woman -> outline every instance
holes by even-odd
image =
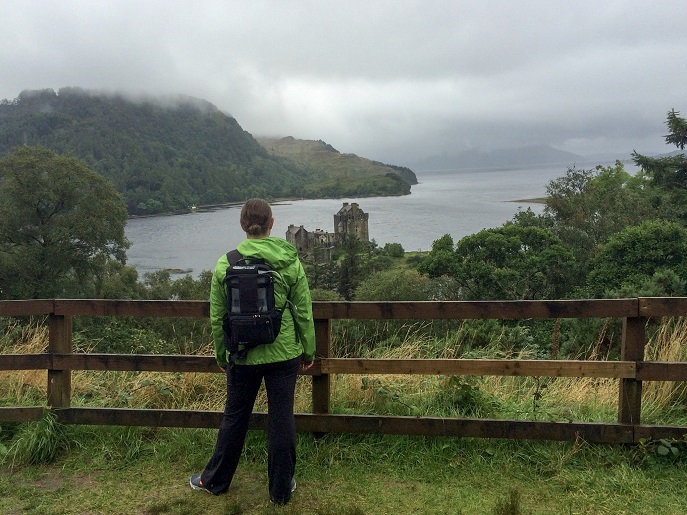
[[[247,236],[236,248],[244,258],[260,258],[273,267],[279,275],[274,283],[275,303],[278,307],[288,306],[284,311],[279,333],[275,342],[250,348],[244,358],[238,358],[235,365],[229,367],[230,358],[225,347],[222,323],[227,310],[226,272],[230,265],[226,255],[219,259],[212,277],[210,299],[210,316],[217,364],[227,373],[227,397],[223,419],[219,429],[215,450],[202,474],[194,474],[190,479],[191,487],[218,495],[226,491],[230,485],[240,457],[257,393],[264,378],[268,401],[268,473],[270,498],[273,503],[284,504],[288,502],[295,487],[296,441],[295,421],[293,411],[295,386],[298,372],[307,370],[312,366],[315,350],[315,339],[311,299],[307,280],[295,248],[283,239],[270,236],[274,221],[269,203],[261,199],[250,199],[241,210],[240,223]]]

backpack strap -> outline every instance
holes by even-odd
[[[230,250],[232,251],[227,252],[226,256],[230,266],[231,267],[235,266],[243,257],[237,249]],[[235,352],[230,352],[229,368],[231,369],[233,368],[238,357],[238,350]]]
[[[232,250],[226,254],[228,262],[229,262],[230,266],[235,266],[238,262],[239,260],[243,259],[243,257],[237,249],[233,249],[235,250]]]
[[[242,254],[236,249],[235,249],[225,254],[231,267],[236,266],[239,262],[244,261],[243,265],[244,264],[251,263],[265,263],[264,259],[258,258],[254,258],[250,257],[246,260]]]

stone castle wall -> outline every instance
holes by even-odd
[[[319,230],[309,231],[302,226],[289,225],[286,234],[286,240],[294,246],[302,256],[307,256],[319,260],[331,260],[333,253],[343,242],[347,237],[351,236],[365,242],[369,241],[368,223],[369,215],[362,210],[357,203],[343,203],[342,207],[334,216],[334,233]]]

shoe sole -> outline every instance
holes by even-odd
[[[202,486],[198,485],[196,485],[192,482],[193,476],[192,477],[189,481],[189,484],[193,490],[203,491],[208,493],[212,494],[212,492],[206,488]]]
[[[291,487],[291,493],[293,493],[296,489],[296,483],[295,479],[292,478]],[[272,499],[270,499],[270,503],[277,505],[284,505],[287,503],[285,502],[278,502]]]

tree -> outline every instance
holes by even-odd
[[[0,161],[0,298],[48,298],[60,296],[73,296],[78,297],[98,295],[98,277],[105,274],[108,262],[112,259],[125,264],[125,252],[128,245],[124,233],[127,216],[125,205],[111,183],[74,157],[60,156],[42,147],[21,147]]]
[[[393,258],[400,258],[404,257],[405,253],[403,246],[399,243],[386,243],[383,248],[384,253]]]
[[[556,220],[569,224],[578,225],[584,222],[587,217],[587,193],[594,174],[594,170],[579,169],[570,166],[563,177],[550,181],[546,189],[546,198],[545,213],[551,216]]]
[[[551,231],[534,227],[523,227],[512,225],[506,225],[500,228],[487,229],[461,239],[456,246],[454,260],[454,276],[460,285],[466,300],[491,300],[502,299],[513,300],[562,298],[570,289],[575,278],[576,263],[572,254]]]
[[[357,237],[347,237],[344,241],[342,246],[343,254],[339,268],[338,287],[337,291],[345,300],[352,300],[353,294],[355,290],[365,274],[363,267],[363,261],[364,259],[362,254],[365,250],[364,244]]]
[[[453,241],[450,235],[445,235],[433,243],[432,249],[418,267],[419,271],[435,278],[443,278],[434,285],[439,287],[437,297],[445,299],[484,300],[506,299],[511,300],[560,298],[573,287],[577,265],[571,252],[563,246],[559,238],[550,230],[523,223],[506,223],[501,228],[487,229],[463,238],[453,247]]]
[[[594,258],[588,280],[590,293],[595,297],[613,297],[622,291],[626,296],[632,292],[649,291],[655,294],[658,287],[662,288],[665,295],[682,295],[687,293],[679,279],[687,277],[687,229],[677,222],[665,221],[647,221],[637,226],[627,227],[609,239]]]
[[[603,243],[612,235],[630,225],[636,225],[647,219],[656,217],[657,213],[650,204],[646,191],[646,181],[642,175],[632,176],[625,171],[623,164],[617,160],[614,166],[598,166],[593,170],[579,170],[574,167],[568,169],[565,176],[550,182],[547,188],[547,196],[544,215],[552,221],[551,229],[574,254],[580,264],[588,261],[598,248]]]
[[[431,251],[424,257],[418,266],[419,271],[432,277],[449,276],[453,276],[455,271],[454,268],[454,241],[450,234],[446,234],[433,242]]]
[[[355,292],[355,300],[372,301],[423,301],[432,300],[432,286],[429,278],[412,269],[389,269],[376,272],[367,277],[357,288]]]
[[[687,159],[684,154],[680,154],[660,157],[649,157],[633,152],[633,157],[636,164],[641,167],[643,171],[651,181],[651,185],[656,189],[651,198],[652,202],[656,209],[660,211],[664,217],[687,223]],[[666,143],[674,145],[682,151],[687,143],[687,120],[679,115],[673,108],[667,115],[667,123],[670,133],[665,136]]]
[[[666,143],[673,144],[681,150],[684,150],[685,146],[687,143],[687,120],[686,120],[678,115],[680,114],[673,109],[667,114],[667,123],[670,133],[665,136]]]

